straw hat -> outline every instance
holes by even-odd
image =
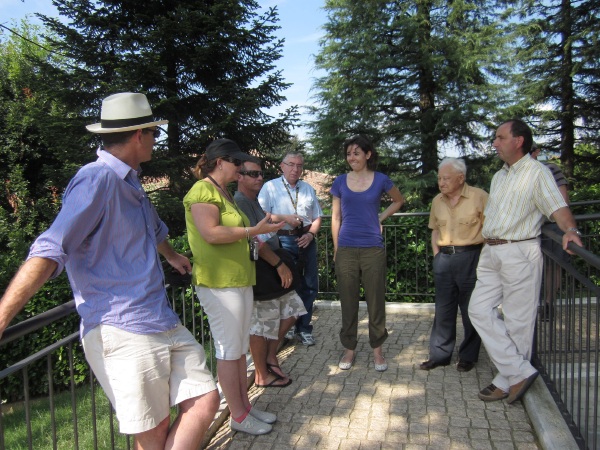
[[[112,95],[104,99],[102,103],[101,114],[101,122],[86,126],[87,130],[93,133],[111,133],[129,131],[167,124],[168,120],[155,121],[153,117],[151,108],[145,95],[140,93],[133,93],[127,92]]]

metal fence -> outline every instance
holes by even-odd
[[[600,405],[598,366],[599,346],[599,312],[597,302],[600,291],[600,257],[600,248],[598,222],[600,215],[578,216],[578,222],[583,232],[584,249],[570,245],[576,256],[568,258],[561,252],[544,247],[544,274],[537,325],[534,361],[579,445],[583,449],[598,449],[600,442],[598,409]],[[558,243],[562,237],[546,225],[543,238]]]
[[[79,331],[76,331],[0,371],[0,450],[65,448],[82,449],[132,449],[131,437],[118,433],[118,424],[112,409],[84,359],[79,341]],[[206,318],[200,309],[197,298],[192,297],[191,280],[189,276],[183,276],[165,271],[169,295],[173,308],[179,315],[182,321],[205,348],[210,369],[215,373],[216,366],[210,332]],[[41,329],[54,322],[58,322],[76,313],[74,299],[64,304],[8,328],[0,341],[0,348]],[[66,359],[70,373],[68,389],[56,390],[56,364],[59,359]],[[5,403],[7,389],[16,385],[20,386],[22,400],[9,404]],[[42,398],[30,398],[31,383],[46,383],[47,395]],[[33,379],[29,376],[33,368],[38,377]],[[44,372],[44,379],[39,379],[40,367]],[[71,423],[66,434],[63,423]],[[63,411],[61,416],[56,411]],[[66,418],[64,411],[68,411]]]
[[[66,448],[131,448],[130,438],[117,432],[118,424],[110,407],[82,356],[78,333],[74,329],[72,334],[55,338],[56,342],[0,371],[0,449]],[[598,256],[599,216],[583,216],[578,219],[583,225],[587,250],[574,249],[578,253],[567,265],[553,254],[545,252],[544,284],[553,287],[553,308],[545,309],[545,301],[540,302],[540,317],[536,334],[537,342],[536,362],[581,447],[598,449],[598,310],[596,306],[599,270]],[[428,213],[396,214],[384,227],[388,264],[387,300],[416,302],[433,301],[434,289],[431,269],[430,232],[427,228]],[[165,271],[173,307],[184,323],[204,345],[214,374],[214,359],[207,321],[190,286],[190,279]],[[70,302],[7,329],[0,341],[0,348],[75,313],[74,302]],[[320,299],[337,298],[329,223],[330,218],[326,216],[319,237]],[[56,364],[67,362],[70,375],[68,386],[55,386]],[[19,384],[23,399],[6,405],[4,390]],[[30,398],[30,385],[46,383],[48,394],[42,398]],[[544,238],[559,239],[555,233],[545,232]],[[63,423],[70,423],[66,431]],[[45,374],[40,375],[40,364]]]

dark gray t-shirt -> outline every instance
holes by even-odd
[[[252,200],[248,198],[240,192],[236,190],[234,197],[235,202],[242,212],[248,217],[251,226],[254,226],[266,216],[257,199]],[[272,249],[280,248],[279,238],[275,235],[268,240],[267,242]]]

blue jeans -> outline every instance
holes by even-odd
[[[318,277],[317,254],[317,245],[314,239],[307,248],[300,249],[296,243],[297,236],[279,236],[282,247],[291,253],[296,263],[298,263],[300,252],[302,252],[302,257],[305,261],[304,266],[304,275],[300,287],[296,290],[302,300],[307,313],[299,317],[296,322],[296,332],[303,332],[312,333],[312,326],[311,324],[314,300],[316,299],[318,292]]]

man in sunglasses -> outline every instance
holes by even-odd
[[[299,317],[295,326],[296,338],[305,346],[316,345],[312,333],[313,328],[311,322],[314,301],[318,293],[318,281],[317,248],[316,236],[320,228],[322,212],[314,188],[300,179],[304,166],[304,158],[301,152],[288,152],[284,157],[280,166],[283,173],[281,177],[265,183],[259,194],[258,199],[263,209],[271,213],[273,221],[285,221],[286,225],[278,233],[282,246],[292,254],[299,269],[302,274],[302,282],[297,291],[303,302],[308,314]]]
[[[10,321],[44,283],[66,269],[73,292],[77,311],[81,318],[81,336],[86,359],[115,409],[122,433],[133,435],[135,449],[190,449],[199,447],[218,407],[219,397],[211,372],[207,369],[205,352],[169,305],[159,253],[182,274],[192,272],[188,258],[175,252],[167,240],[168,230],[145,193],[139,178],[140,164],[150,160],[155,140],[166,120],[155,121],[145,95],[137,93],[119,93],[108,97],[102,102],[101,122],[87,126],[88,131],[102,136],[103,148],[98,150],[98,159],[80,169],[65,189],[61,210],[52,225],[32,245],[27,259],[10,284],[0,302],[0,337]],[[170,422],[170,408],[177,405],[180,412],[174,422]]]
[[[281,248],[278,236],[274,234],[270,236],[260,236],[262,241],[259,250],[259,257],[276,270],[281,282],[281,288],[276,292],[289,291],[282,295],[276,294],[277,298],[259,299],[255,297],[250,332],[250,346],[255,368],[255,385],[265,387],[286,387],[293,381],[281,370],[277,357],[277,352],[280,342],[296,321],[300,315],[306,314],[306,310],[301,299],[292,287],[293,275],[290,269],[275,251]],[[243,161],[238,176],[238,191],[234,194],[234,199],[237,205],[247,216],[252,227],[266,216],[257,199],[259,193],[263,185],[263,173],[261,169],[261,159],[255,158],[250,161]],[[257,284],[261,275],[257,268]]]

